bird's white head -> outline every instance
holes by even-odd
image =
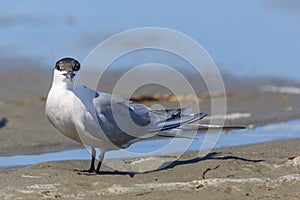
[[[53,82],[54,83],[62,84],[67,86],[68,87],[73,86],[78,72],[80,68],[80,63],[76,60],[72,58],[70,58],[66,57],[68,58],[63,58],[56,62],[54,73]]]

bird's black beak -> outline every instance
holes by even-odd
[[[68,71],[66,75],[68,79],[69,78],[71,81],[72,83],[73,79],[75,76],[74,72],[71,70],[69,71]]]

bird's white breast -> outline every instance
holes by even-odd
[[[46,115],[51,123],[63,134],[68,137],[78,142],[82,142],[78,136],[74,122],[73,115],[73,98],[74,96],[71,90],[60,90],[52,87],[48,95],[46,103]]]

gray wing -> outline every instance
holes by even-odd
[[[134,142],[138,140],[147,134],[159,132],[175,128],[180,126],[183,124],[193,122],[207,116],[203,113],[195,114],[191,114],[192,109],[188,108],[169,110],[152,110],[148,107],[142,104],[135,104],[119,97],[104,93],[99,93],[99,96],[93,100],[96,111],[98,121],[106,137],[114,144],[121,148],[125,148]],[[137,128],[133,130],[130,125],[125,126],[131,122],[134,122]],[[118,127],[121,123],[122,128]],[[128,130],[124,130],[124,125],[127,129]]]
[[[129,146],[132,142],[137,140],[141,136],[147,134],[147,132],[141,132],[139,136],[135,133],[132,133],[131,127],[126,127],[126,124],[129,124],[130,121],[133,121],[137,126],[141,127],[145,127],[151,123],[149,108],[141,104],[132,104],[128,101],[119,97],[104,93],[99,93],[98,97],[94,99],[94,106],[96,110],[97,119],[101,128],[108,140],[117,146],[121,148],[125,148]],[[131,120],[127,118],[129,112]]]

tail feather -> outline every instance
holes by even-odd
[[[187,123],[191,123],[196,121],[202,119],[208,115],[204,113],[198,113],[196,114],[186,115],[179,117],[177,117],[171,120],[166,119],[165,121],[160,123],[156,124],[156,126],[151,129],[151,132],[163,131],[176,128],[182,125]]]
[[[222,130],[224,132],[228,132],[236,130],[244,129],[246,128],[245,126],[235,125],[227,125],[221,126],[223,125],[218,125],[200,124],[185,124],[180,127],[183,131],[188,131],[197,130],[199,132],[204,132],[208,130],[215,130],[217,131]]]
[[[173,137],[180,138],[195,139],[195,136],[202,133],[206,133],[208,130],[214,132],[214,131],[219,132],[219,131],[226,132],[226,133],[232,131],[237,130],[244,129],[247,127],[235,125],[227,126],[216,125],[198,124],[183,124],[183,125],[177,128],[171,129],[167,129],[157,134],[157,136],[165,138],[175,138]]]
[[[192,112],[192,108],[188,107],[184,107],[186,108],[173,109],[159,110],[152,110],[150,111],[156,114],[161,117],[161,121],[158,122],[162,122],[171,121],[180,118],[183,116],[190,115]]]

